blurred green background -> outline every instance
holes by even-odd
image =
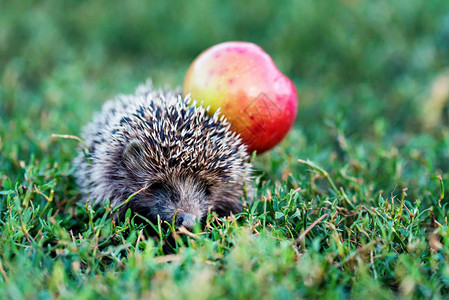
[[[403,297],[443,298],[449,292],[449,234],[447,221],[449,169],[449,0],[405,0],[213,1],[62,1],[0,0],[0,272],[3,265],[9,280],[0,277],[0,298],[26,299],[122,297],[128,299],[163,295],[167,298],[225,297],[293,298],[310,296],[314,298],[392,298],[400,293]],[[251,41],[258,44],[270,54],[281,71],[294,81],[299,91],[299,110],[295,126],[280,145],[255,159],[256,199],[236,222],[230,220],[176,250],[177,261],[167,264],[161,247],[165,239],[141,239],[140,231],[127,224],[112,224],[108,217],[91,219],[93,211],[75,205],[80,193],[73,180],[72,160],[79,144],[71,139],[52,138],[52,133],[80,135],[81,129],[104,102],[119,93],[132,93],[138,84],[151,77],[156,87],[181,87],[187,68],[197,55],[214,44],[232,40]],[[331,189],[323,174],[301,164],[298,159],[309,159],[326,170],[341,190]],[[317,218],[322,218],[300,243],[294,242]]]
[[[279,68],[295,82],[299,90],[299,110],[297,126],[308,142],[318,142],[330,138],[321,130],[327,121],[341,124],[347,134],[356,138],[418,130],[420,125],[421,102],[427,99],[434,80],[449,66],[449,1],[424,1],[420,0],[374,1],[351,0],[343,1],[231,1],[193,1],[0,1],[0,135],[3,155],[29,159],[32,152],[39,157],[49,152],[55,157],[73,152],[64,145],[53,145],[49,134],[54,133],[79,134],[81,126],[87,122],[104,101],[118,93],[129,93],[147,78],[152,78],[156,86],[180,87],[189,64],[203,50],[217,43],[232,40],[244,40],[259,44],[271,55]],[[9,160],[1,159],[0,170],[16,170]]]

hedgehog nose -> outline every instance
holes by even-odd
[[[195,224],[197,219],[195,215],[189,214],[183,214],[178,218],[177,223],[178,226],[183,226],[190,230],[191,229],[193,228]]]

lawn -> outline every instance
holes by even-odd
[[[122,1],[0,1],[0,299],[213,299],[218,298],[257,299],[288,299],[295,298],[336,299],[447,298],[449,293],[449,105],[449,1],[437,0],[363,0],[283,1],[275,4],[270,1]],[[79,146],[77,140],[58,138],[54,134],[79,136],[82,128],[105,101],[120,93],[132,93],[138,84],[151,77],[155,86],[181,87],[187,67],[199,53],[212,45],[228,40],[243,40],[257,43],[270,54],[280,69],[295,82],[299,92],[298,118],[288,136],[270,152],[253,157],[255,200],[245,203],[243,212],[231,218],[217,220],[211,213],[209,227],[187,234],[157,229],[158,235],[150,238],[129,218],[120,223],[112,222],[110,206],[94,207],[78,203],[80,192],[75,183],[72,161]]]

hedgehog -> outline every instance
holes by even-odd
[[[243,198],[250,194],[251,166],[246,146],[242,142],[238,134],[231,130],[229,121],[218,111],[210,116],[208,108],[177,91],[167,90],[154,90],[150,80],[138,87],[133,95],[119,95],[103,104],[101,112],[95,114],[92,122],[85,126],[82,132],[82,138],[86,144],[75,159],[75,176],[81,191],[83,200],[97,205],[108,202],[118,210],[118,219],[123,219],[126,211],[131,208],[132,213],[153,222],[161,221],[191,229],[197,223],[204,223],[206,217],[209,212],[215,212],[220,216],[228,216],[241,211]]]

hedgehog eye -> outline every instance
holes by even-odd
[[[151,197],[155,197],[155,199],[159,199],[161,201],[169,201],[173,203],[175,203],[179,202],[180,197],[179,196],[175,191],[173,187],[165,182],[159,182],[155,181],[157,182],[150,183],[147,188]]]
[[[204,192],[206,196],[210,196],[211,194],[211,187],[213,186],[209,185],[206,185],[204,191]]]
[[[158,191],[165,190],[165,187],[163,183],[159,182],[154,182],[150,184],[149,184],[148,188],[153,191]]]

